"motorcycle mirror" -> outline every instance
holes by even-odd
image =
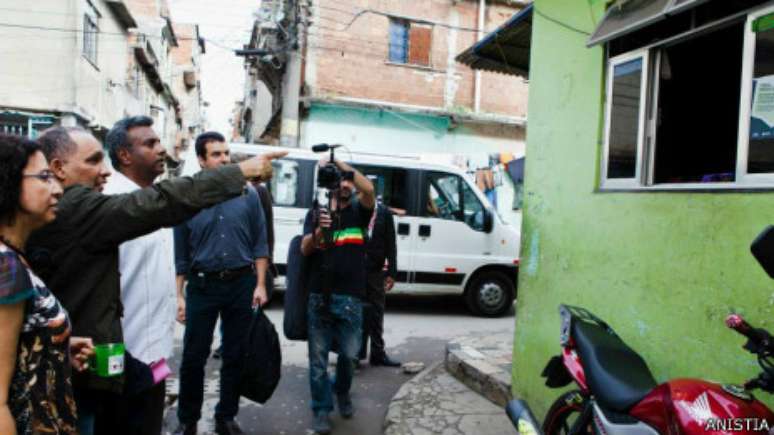
[[[760,265],[769,276],[770,278],[774,279],[774,226],[770,225],[761,232],[752,243],[750,249],[753,255]]]

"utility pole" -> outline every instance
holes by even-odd
[[[287,0],[286,9],[290,25],[288,30],[289,36],[289,43],[287,55],[287,61],[285,73],[282,79],[282,101],[280,145],[286,147],[299,147],[299,104],[301,84],[302,62],[301,50],[302,46],[302,36],[300,31],[301,9],[298,0]]]

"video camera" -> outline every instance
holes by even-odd
[[[317,144],[317,145],[312,146],[312,151],[316,153],[330,151],[330,159],[328,163],[318,168],[317,177],[317,184],[319,188],[327,189],[330,191],[338,189],[342,179],[352,179],[354,174],[350,172],[342,172],[334,162],[335,156],[333,151],[342,145]]]

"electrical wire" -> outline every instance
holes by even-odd
[[[538,15],[547,20],[564,28],[572,31],[586,36],[590,36],[592,34],[589,32],[587,32],[571,25],[565,23],[559,20],[547,15],[541,11],[535,6],[533,6],[533,11]]]

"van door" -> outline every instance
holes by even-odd
[[[304,220],[308,211],[312,204],[314,175],[316,161],[303,159],[283,158],[272,162],[274,174],[269,186],[273,200],[274,224],[274,262],[281,277],[275,282],[279,287],[284,287],[284,278],[286,267],[289,244],[293,237],[302,233]]]
[[[430,171],[423,171],[421,185],[422,217],[418,224],[414,266],[414,279],[417,289],[422,291],[462,293],[464,280],[479,267],[486,263],[486,257],[491,256],[492,237],[485,230],[485,207],[470,186],[461,176],[450,173]]]
[[[356,168],[374,183],[377,199],[387,206],[393,213],[395,223],[397,252],[398,274],[394,291],[398,292],[410,290],[411,272],[413,270],[416,236],[418,229],[418,219],[417,210],[418,198],[416,189],[409,189],[408,186],[414,186],[420,181],[418,171],[395,167],[359,164],[355,164]]]

